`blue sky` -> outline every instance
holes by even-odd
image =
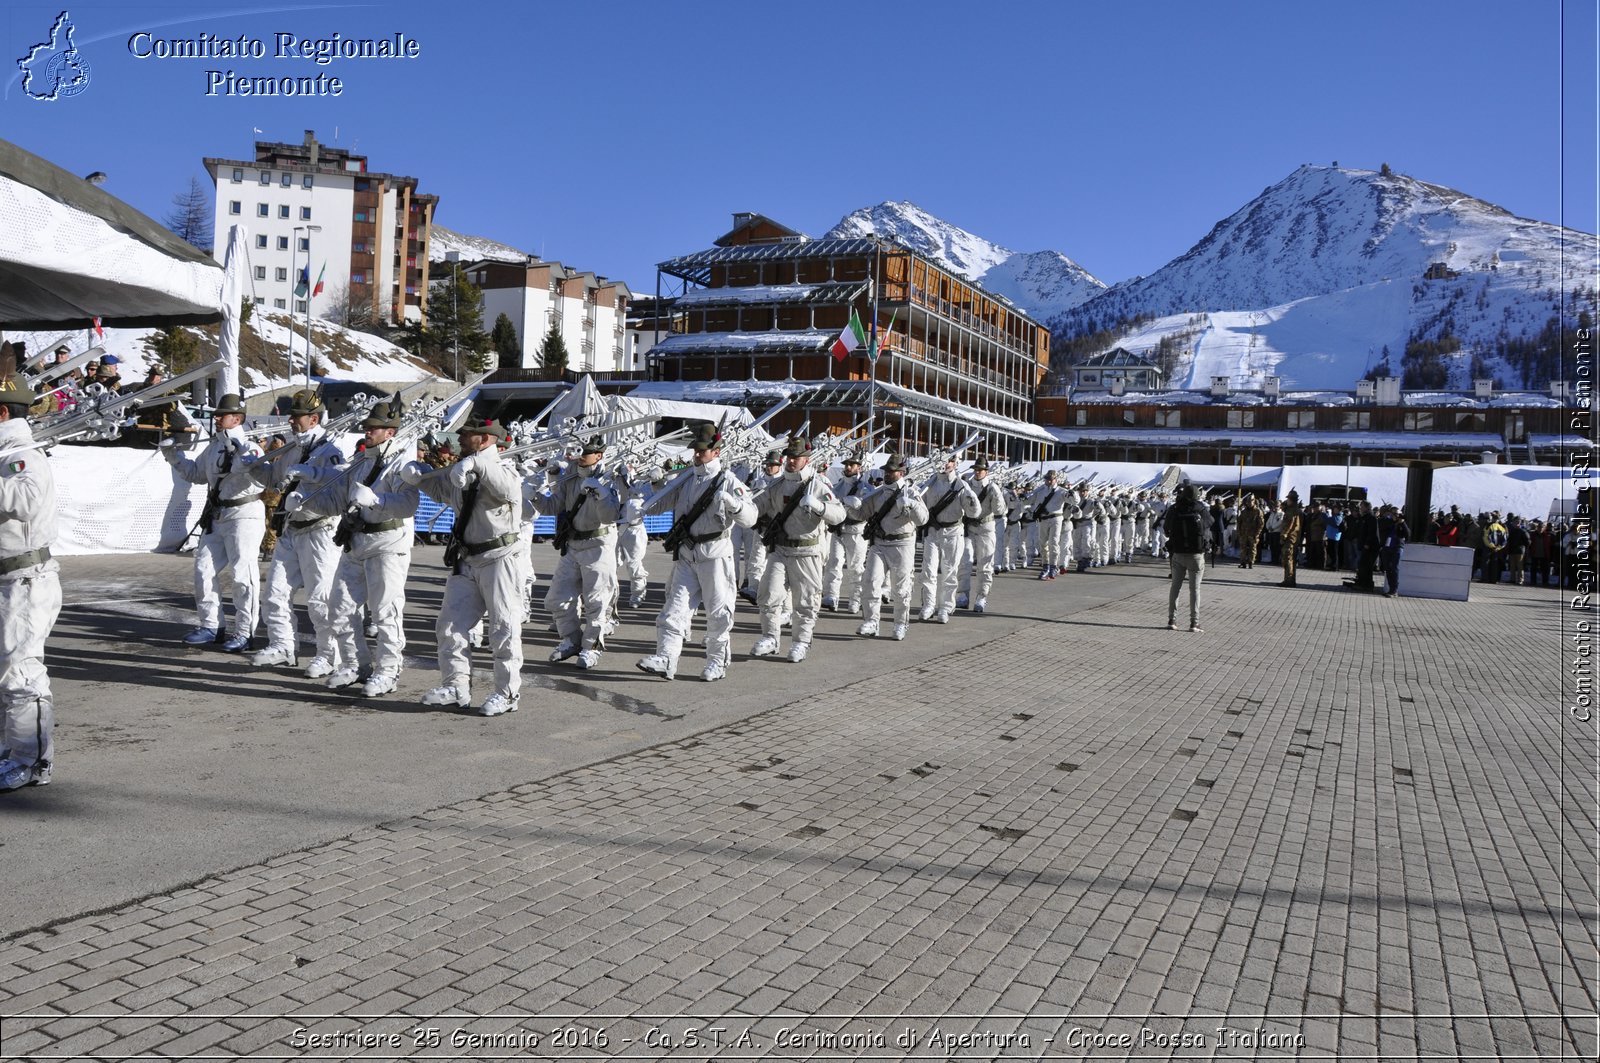
[[[68,3],[91,82],[79,95],[42,104],[23,95],[15,61],[47,34],[62,5],[10,1],[0,15],[5,60],[0,135],[75,172],[106,171],[106,189],[159,219],[206,155],[249,157],[257,126],[265,139],[299,141],[304,130],[370,156],[373,169],[415,176],[442,200],[436,220],[653,291],[655,262],[707,246],[740,210],[758,211],[815,236],[857,207],[900,198],[1017,251],[1060,250],[1108,283],[1153,271],[1194,244],[1218,221],[1305,162],[1398,170],[1496,203],[1517,214],[1596,231],[1596,5],[1590,0],[1461,0],[1447,5],[1395,0],[1083,3],[744,2],[567,4],[401,2],[362,4]],[[418,59],[313,62],[271,56],[275,36],[408,37],[420,46]],[[142,29],[160,38],[246,35],[266,43],[267,59],[136,59],[128,39]],[[255,76],[339,76],[344,95],[295,99],[206,96],[209,69]]]

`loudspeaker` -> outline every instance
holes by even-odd
[[[1431,497],[1432,493],[1433,465],[1426,461],[1412,461],[1408,463],[1404,512],[1413,539],[1419,538],[1422,534],[1432,510]]]

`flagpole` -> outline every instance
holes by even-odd
[[[872,269],[869,272],[869,283],[872,289],[871,296],[871,308],[873,331],[873,340],[869,348],[869,393],[867,427],[867,439],[871,440],[875,431],[877,376],[877,363],[881,352],[878,348],[878,285],[877,274],[880,264],[881,247],[878,236],[874,234],[875,249]]]

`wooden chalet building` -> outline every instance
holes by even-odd
[[[886,446],[910,453],[961,442],[976,428],[984,438],[972,452],[1028,460],[1047,456],[1054,439],[1034,422],[1034,394],[1049,365],[1049,331],[1005,301],[900,245],[866,238],[814,240],[758,214],[735,214],[733,227],[708,249],[659,263],[651,345],[647,354],[648,392],[694,398],[702,383],[743,384],[751,396],[793,395],[793,405],[768,426],[781,433],[809,422],[810,432],[843,431],[868,419],[892,429]],[[875,307],[882,354],[874,366],[865,345],[840,361],[829,352],[855,310],[869,334]]]

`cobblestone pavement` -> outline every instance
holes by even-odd
[[[506,785],[297,846],[198,881],[16,934],[3,944],[3,1058],[205,1058],[1064,1059],[1089,1058],[1593,1059],[1597,1051],[1596,734],[1564,705],[1563,613],[1553,591],[1476,588],[1469,604],[1342,594],[1333,575],[1303,573],[1298,592],[1272,587],[1273,570],[1220,569],[1208,579],[1204,634],[1166,631],[1163,573],[1150,562],[1045,584],[1004,576],[996,598],[1016,608],[1014,621],[916,625],[907,644],[837,639],[807,666],[740,661],[742,717],[645,735],[617,754],[551,773],[513,761]],[[443,731],[470,720],[429,715],[407,725]],[[703,683],[653,684],[676,697],[703,696]],[[811,687],[787,696],[802,667]]]

